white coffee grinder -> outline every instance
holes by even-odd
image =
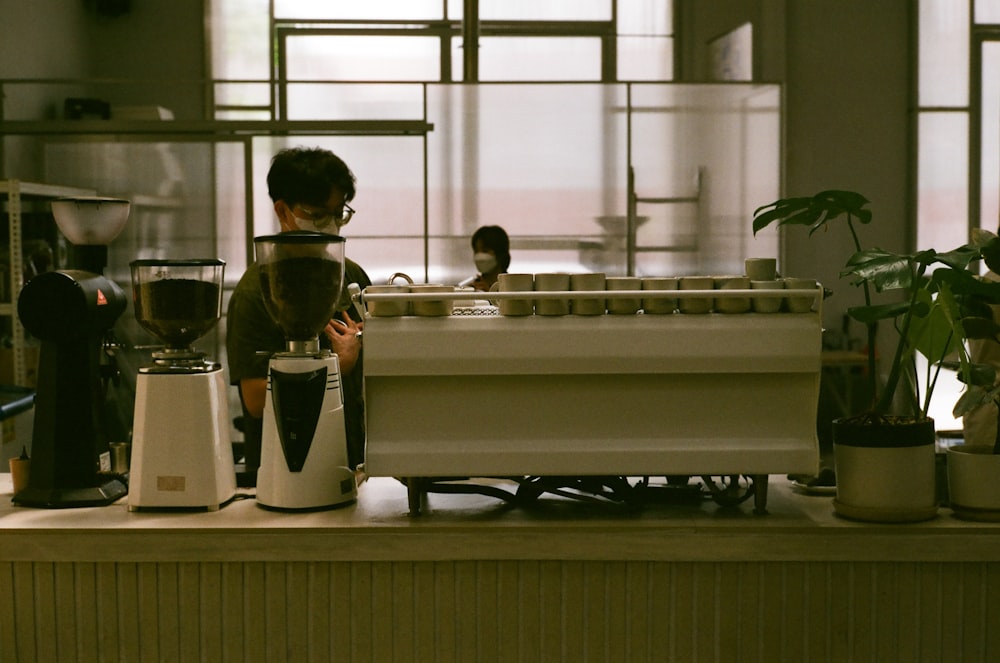
[[[255,238],[255,249],[265,307],[285,335],[286,350],[271,355],[263,420],[260,466],[257,479],[257,501],[262,507],[286,510],[323,509],[351,502],[357,495],[355,476],[348,463],[339,363],[336,353],[320,348],[319,335],[333,315],[343,287],[345,240],[339,236],[301,231]]]
[[[236,478],[228,418],[227,388],[221,365],[192,348],[192,343],[213,328],[220,319],[224,261],[215,259],[169,260],[144,259],[131,262],[134,314],[140,325],[164,343],[165,347],[152,352],[152,364],[139,368],[136,385],[128,502],[129,510],[166,507],[218,509],[236,494]]]

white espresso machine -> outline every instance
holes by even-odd
[[[286,350],[271,355],[263,420],[261,459],[257,480],[257,501],[262,507],[286,510],[323,509],[351,502],[356,498],[355,474],[348,464],[343,402],[338,357],[330,351],[320,348],[319,335],[332,317],[343,288],[344,276],[344,238],[322,233],[294,231],[254,239],[265,308],[281,329],[286,339]]]
[[[131,265],[134,313],[140,325],[166,345],[152,353],[152,364],[140,368],[137,376],[130,474],[129,509],[174,507],[216,510],[235,495],[236,483],[233,453],[229,430],[227,388],[221,365],[192,348],[191,344],[214,327],[220,318],[224,262],[218,259],[162,260],[134,260]]]

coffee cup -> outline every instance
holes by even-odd
[[[644,296],[642,299],[642,308],[645,314],[672,314],[677,307],[677,299],[668,297],[658,296]],[[641,290],[656,291],[678,290],[678,277],[646,277],[641,280]]]
[[[606,274],[601,272],[570,274],[570,291],[604,291],[606,286]],[[576,315],[603,315],[606,311],[606,298],[574,298],[571,302],[571,312]]]
[[[607,300],[607,311],[612,314],[627,315],[637,313],[641,306],[641,297],[609,297]],[[611,291],[637,291],[641,289],[641,279],[638,277],[618,276],[606,277],[606,290]]]
[[[450,299],[414,299],[412,303],[412,309],[414,314],[418,316],[446,316],[451,314],[453,307],[453,301]],[[409,287],[411,294],[444,293],[454,293],[454,287],[440,284],[414,284]]]
[[[785,301],[786,307],[789,312],[798,313],[803,313],[811,311],[816,301],[816,294],[809,296],[786,296]],[[782,279],[786,290],[813,290],[814,292],[818,289],[818,285],[815,279],[811,279],[794,277],[787,277]]]
[[[500,273],[498,277],[498,292],[528,292],[534,290],[534,275],[529,273]],[[498,308],[503,316],[527,316],[533,314],[533,299],[515,299],[498,299]]]
[[[760,297],[755,296],[752,301],[753,311],[760,313],[775,313],[781,310],[783,298],[778,296]],[[751,288],[759,290],[784,291],[784,284],[782,280],[751,280]]]
[[[717,296],[714,302],[714,308],[716,312],[725,313],[744,313],[749,311],[751,307],[751,299],[746,296],[731,296],[727,297]],[[751,282],[750,277],[732,275],[734,276],[725,276],[715,277],[714,282],[715,289],[719,291],[732,290],[750,290]]]
[[[410,302],[405,299],[392,300],[375,300],[366,302],[369,314],[376,317],[387,317],[404,316],[410,314]],[[364,294],[405,294],[410,292],[410,285],[370,285],[364,289]]]
[[[26,457],[16,457],[9,459],[9,467],[12,481],[13,495],[27,488],[30,475],[31,460]]]
[[[534,291],[549,292],[557,292],[568,291],[570,287],[570,274],[552,272],[550,273],[535,273],[534,278]],[[565,315],[569,313],[569,299],[560,298],[535,299],[535,312],[539,315]]]
[[[745,269],[746,275],[753,281],[769,281],[777,279],[776,258],[751,257],[745,259]]]
[[[694,297],[686,298],[682,297],[678,299],[678,306],[681,313],[692,314],[704,314],[708,313],[712,310],[713,302],[713,297],[709,296],[707,297]],[[687,276],[679,278],[679,290],[714,290],[714,279],[710,276]]]
[[[129,443],[125,442],[110,442],[109,447],[111,468],[112,472],[123,474],[129,472],[130,462],[130,454]]]

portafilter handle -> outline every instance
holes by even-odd
[[[367,317],[364,308],[361,303],[360,299],[362,291],[358,283],[351,283],[347,285],[347,290],[350,295],[353,307],[362,321]]]

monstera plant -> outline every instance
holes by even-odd
[[[933,392],[943,366],[956,367],[966,387],[954,411],[957,417],[987,400],[996,377],[992,367],[972,363],[965,340],[973,338],[996,338],[1000,332],[988,305],[1000,303],[1000,283],[983,280],[970,268],[982,261],[993,270],[1000,269],[1000,239],[992,232],[976,231],[971,242],[945,252],[928,249],[907,254],[863,247],[858,230],[873,221],[867,198],[853,191],[827,190],[810,197],[783,198],[755,210],[753,224],[754,234],[769,226],[804,226],[812,236],[840,221],[853,239],[854,249],[839,275],[864,291],[864,304],[847,309],[848,315],[865,326],[867,333],[867,377],[872,398],[866,409],[833,423],[837,484],[835,506],[840,514],[865,520],[891,521],[927,519],[936,513],[934,470],[934,421],[927,416]],[[878,449],[878,457],[889,456],[884,450],[905,450],[915,465],[896,457],[879,463],[860,450]],[[891,325],[893,340],[885,353],[878,352],[878,325]],[[920,393],[916,362],[917,352],[927,358],[924,394]],[[887,500],[869,503],[865,484],[874,482]],[[880,476],[857,478],[852,474],[856,461]]]

